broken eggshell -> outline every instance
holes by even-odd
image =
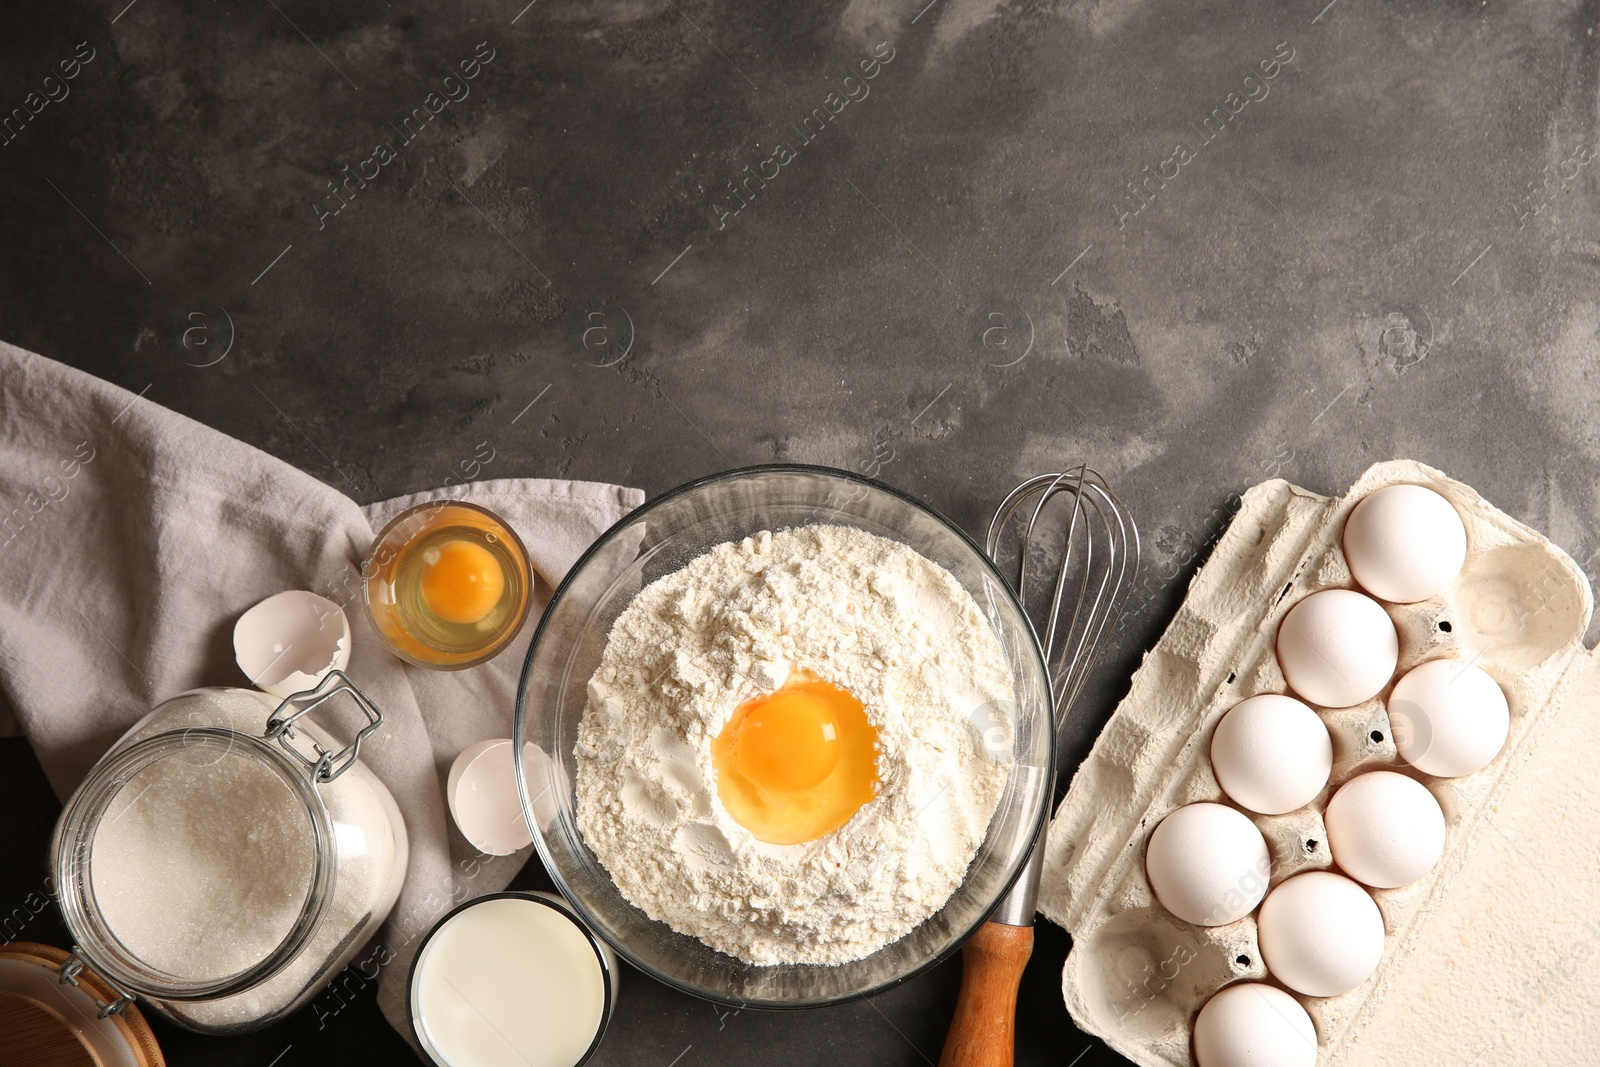
[[[307,591],[291,590],[270,596],[241,615],[234,627],[233,638],[236,661],[254,686],[280,699],[315,688],[330,670],[344,670],[350,659],[351,633],[347,617],[336,602]]]
[[[452,766],[447,783],[447,798],[452,816],[462,834],[473,847],[488,855],[510,855],[532,844],[532,834],[525,817],[516,784],[512,741],[508,739],[490,739],[470,746],[458,755]],[[534,758],[533,753],[524,751],[525,761]]]

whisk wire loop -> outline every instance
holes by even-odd
[[[985,543],[986,551],[999,565],[1008,531],[1018,525],[1012,521],[1020,509],[1032,502],[1018,539],[1014,589],[1024,607],[1050,672],[1055,718],[1058,728],[1076,701],[1131,593],[1142,555],[1138,531],[1128,511],[1098,472],[1082,463],[1061,473],[1036,475],[1016,486],[1000,503],[991,520]],[[1042,518],[1052,499],[1065,495],[1072,501],[1049,593],[1042,606],[1035,587],[1034,557],[1048,555],[1035,543],[1043,534]]]

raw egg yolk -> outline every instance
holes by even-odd
[[[420,585],[421,595],[429,610],[441,620],[458,624],[476,623],[487,617],[500,600],[505,588],[505,576],[502,566],[488,549],[469,540],[451,539],[429,550],[424,554]]]
[[[838,829],[875,794],[877,731],[868,720],[862,703],[847,691],[804,671],[795,671],[781,688],[740,705],[711,746],[720,798],[732,817],[762,842],[784,845],[814,840]]]

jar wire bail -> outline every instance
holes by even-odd
[[[340,670],[329,670],[315,688],[292,694],[283,700],[269,717],[264,738],[269,741],[275,740],[298,761],[311,769],[313,780],[320,784],[331,782],[356,762],[362,742],[382,724],[382,711]],[[326,750],[312,738],[307,739],[315,756],[308,755],[293,743],[298,736],[293,728],[293,723],[341,693],[348,693],[366,718],[367,723],[347,746],[337,751]]]
[[[95,998],[94,1002],[98,1010],[97,1018],[102,1019],[121,1013],[125,1007],[135,1002],[136,996],[114,984],[103,976],[96,973],[96,977],[116,995],[110,1003]],[[75,944],[73,950],[60,965],[58,983],[82,988],[78,980],[79,975],[86,969],[86,962],[82,957],[80,948]]]

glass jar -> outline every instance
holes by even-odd
[[[67,802],[56,828],[51,859],[63,915],[75,945],[62,977],[90,969],[119,993],[106,1013],[137,997],[183,1027],[208,1034],[238,1033],[266,1026],[303,1007],[356,954],[384,921],[397,898],[407,864],[407,838],[401,814],[387,788],[358,760],[360,745],[382,722],[381,712],[339,672],[333,670],[316,689],[278,702],[252,689],[210,688],[188,692],[158,705],[103,757]],[[342,748],[305,716],[340,693],[349,694],[367,720],[353,741]]]

